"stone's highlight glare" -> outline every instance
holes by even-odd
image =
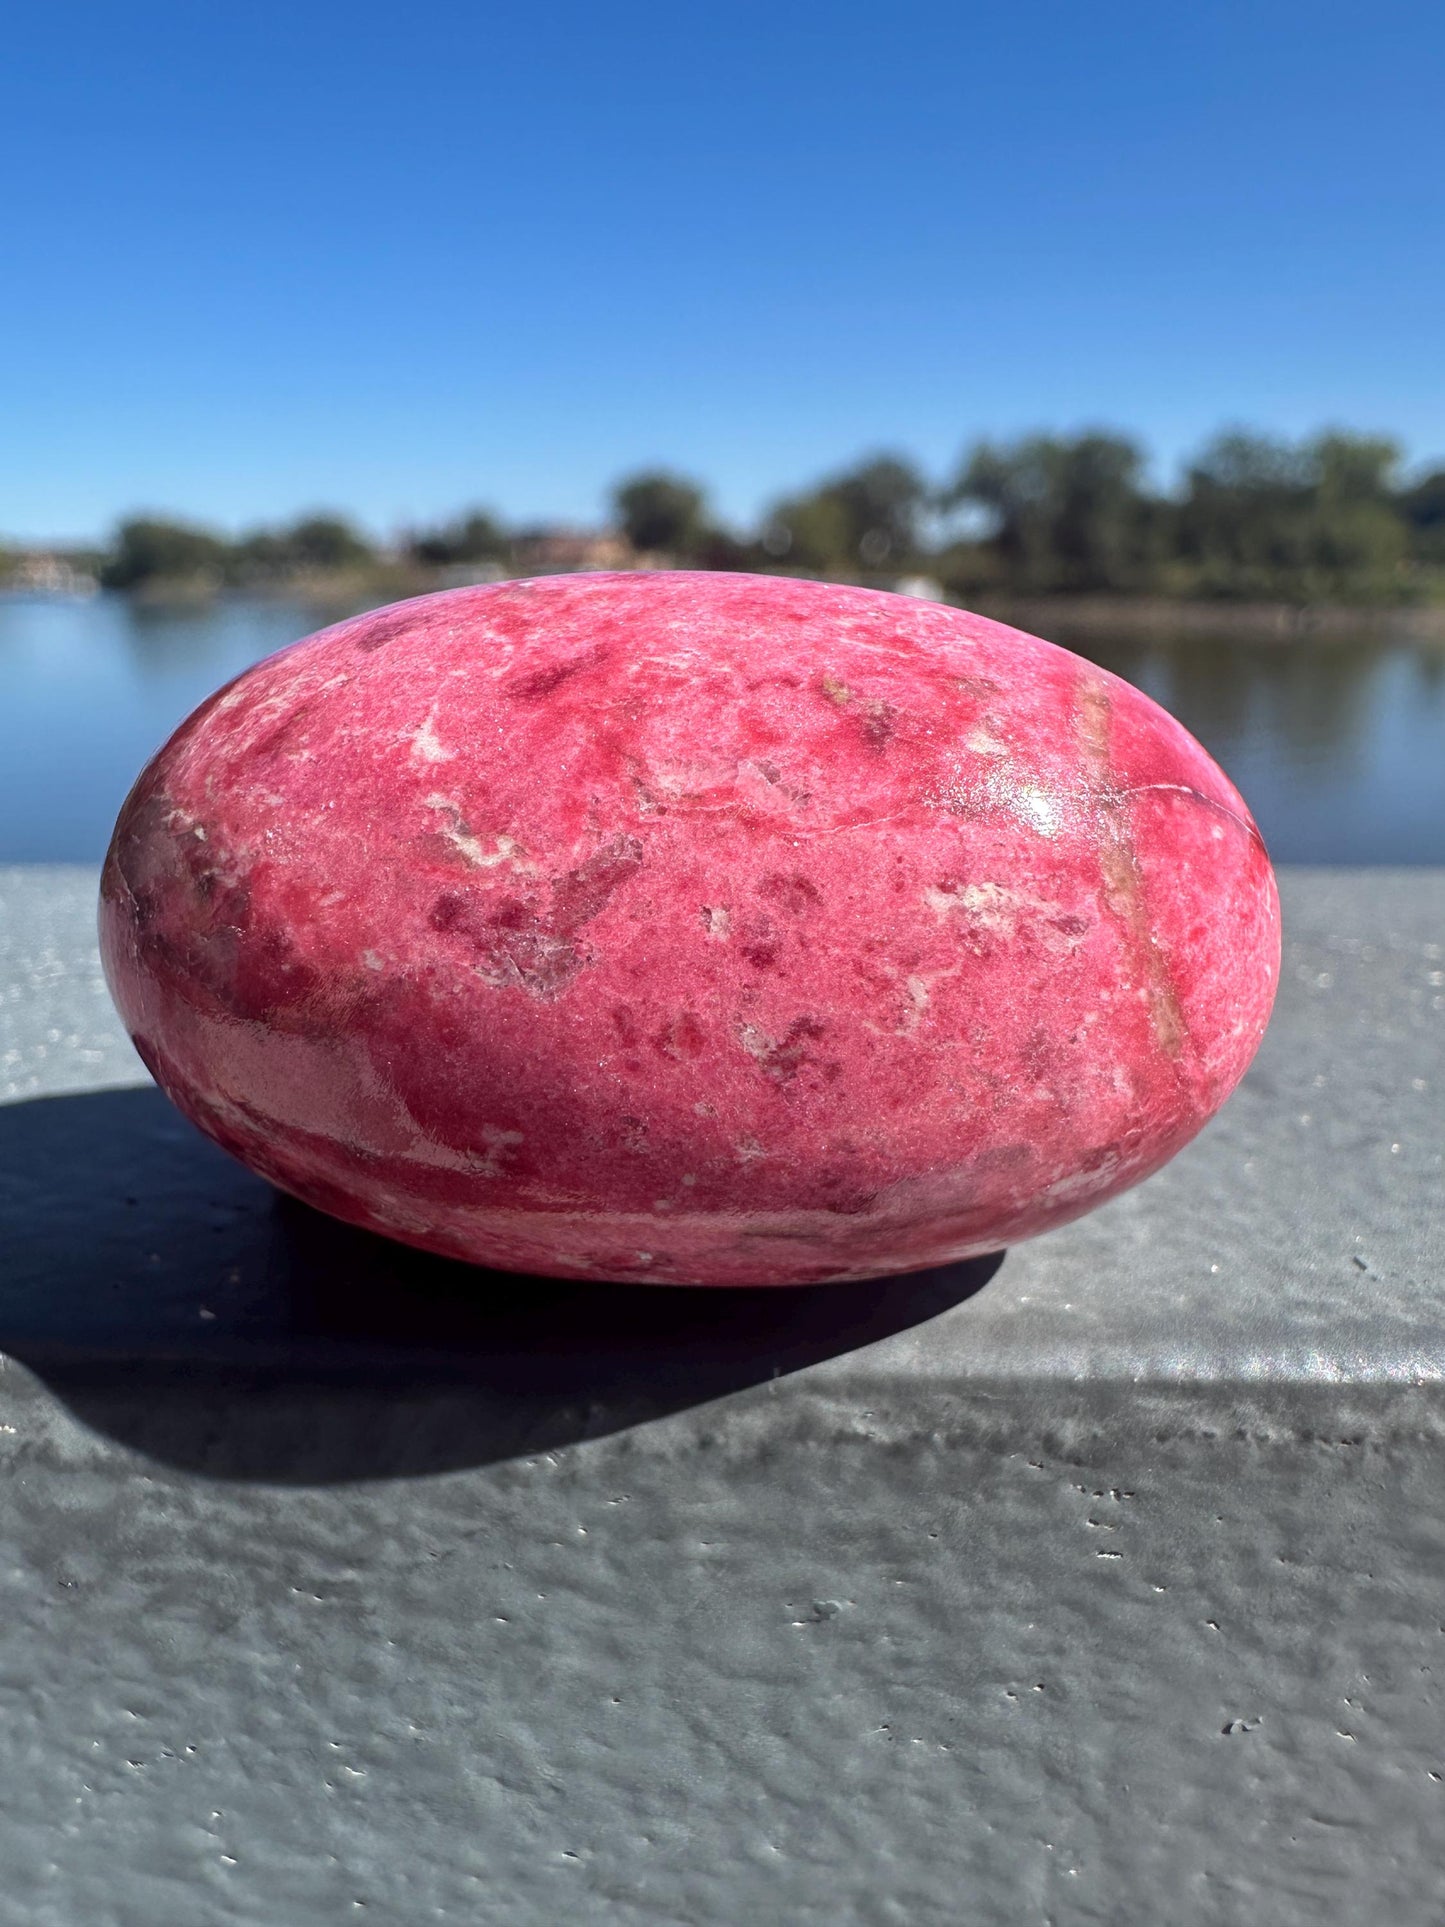
[[[262,662],[203,704],[145,769],[121,812],[102,879],[101,942],[112,993],[147,1065],[188,1118],[254,1170],[325,1212],[442,1254],[519,1272],[681,1285],[803,1284],[913,1270],[999,1247],[1071,1219],[1155,1171],[1193,1136],[1237,1084],[1264,1033],[1279,971],[1279,913],[1271,867],[1247,808],[1198,743],[1142,693],[1065,651],[980,617],[903,597],[801,580],[681,573],[547,577],[431,596],[339,624]]]

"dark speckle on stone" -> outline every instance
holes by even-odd
[[[413,613],[409,612],[379,616],[353,636],[353,646],[363,652],[372,652],[379,649],[414,626],[416,618]]]
[[[581,672],[596,663],[597,651],[587,653],[528,672],[521,672],[509,678],[503,686],[507,695],[520,704],[534,704],[543,700]]]
[[[870,701],[859,711],[859,727],[865,742],[872,748],[882,750],[887,744],[895,731],[897,712],[893,705],[883,701]]]
[[[758,886],[758,894],[777,905],[789,915],[802,916],[820,901],[821,892],[807,877],[800,874],[769,873],[762,878]]]

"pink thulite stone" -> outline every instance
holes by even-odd
[[[249,1166],[322,1210],[423,1247],[497,1267],[574,1277],[701,1284],[797,1284],[910,1270],[998,1247],[1070,1219],[1156,1170],[1196,1133],[1240,1079],[1265,1029],[1279,966],[1278,905],[1269,861],[1242,799],[1191,736],[1140,692],[1061,649],[974,615],[892,595],[793,580],[679,573],[555,577],[430,596],[338,625],[261,663],[201,706],[145,770],[122,811],[103,878],[102,947],[115,998],[147,1064],[184,1113]]]

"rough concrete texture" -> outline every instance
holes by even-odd
[[[0,871],[0,1264],[0,1595],[6,1834],[0,1920],[30,1923],[592,1922],[1307,1923],[1437,1925],[1445,1908],[1445,1329],[1445,875],[1287,873],[1283,991],[1264,1050],[1225,1113],[1161,1175],[1087,1219],[1004,1256],[898,1283],[779,1294],[621,1291],[588,1313],[585,1285],[479,1277],[283,1205],[169,1112],[144,1079],[106,1013],[92,949],[93,873]]]

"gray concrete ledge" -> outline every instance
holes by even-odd
[[[1258,1063],[1218,1121],[1163,1174],[1079,1224],[988,1262],[888,1285],[783,1294],[605,1293],[539,1283],[491,1286],[280,1203],[169,1112],[111,1018],[93,949],[92,871],[0,869],[0,1605],[7,1831],[0,1919],[40,1927],[368,1922],[828,1923],[1283,1923],[1438,1927],[1445,1881],[1445,1186],[1445,873],[1287,873],[1286,960],[1279,1009]]]

